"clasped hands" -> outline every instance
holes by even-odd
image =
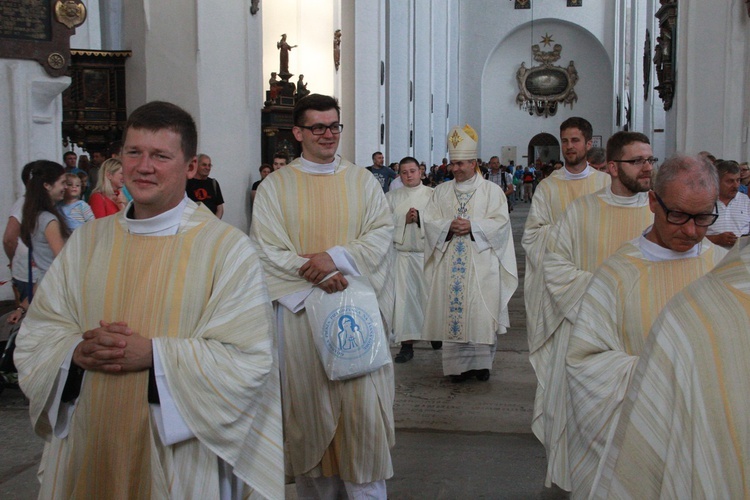
[[[118,322],[108,323],[100,320],[100,327],[86,331],[83,335],[83,341],[74,349],[73,361],[76,365],[86,370],[90,370],[106,372],[133,372],[140,371],[150,368],[153,364],[152,340],[140,335],[129,328],[125,322]]]
[[[298,273],[300,277],[320,288],[327,293],[334,293],[338,291],[343,291],[348,286],[348,282],[341,272],[337,272],[337,268],[333,260],[327,252],[299,255],[310,260],[301,266]],[[334,275],[322,282],[323,278],[336,271]]]
[[[418,210],[412,206],[406,214],[406,224],[416,223],[418,220]]]
[[[471,232],[471,221],[468,219],[457,218],[452,220],[449,230],[449,235],[462,236],[469,235]]]

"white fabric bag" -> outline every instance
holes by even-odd
[[[348,287],[342,292],[329,294],[316,287],[305,301],[305,306],[317,350],[329,380],[344,380],[360,376],[374,371],[391,362],[390,354],[376,295],[368,279],[363,276],[346,276]]]

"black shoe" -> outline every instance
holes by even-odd
[[[441,341],[431,341],[431,345],[434,350],[439,350],[442,348],[443,342]]]
[[[394,363],[405,363],[412,359],[414,355],[413,348],[411,344],[403,344],[399,353],[395,356]]]
[[[450,379],[452,383],[461,383],[467,380],[472,376],[470,372],[464,372],[459,375],[452,375],[451,374]]]
[[[490,377],[490,370],[488,369],[484,369],[480,370],[474,370],[474,374],[475,374],[477,380],[482,381],[488,381]]]

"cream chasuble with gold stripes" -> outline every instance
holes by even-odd
[[[542,353],[538,352],[545,344],[551,332],[545,332],[541,325],[540,312],[544,287],[543,262],[547,246],[547,239],[554,225],[562,216],[570,203],[579,197],[597,192],[612,182],[610,176],[587,166],[587,177],[572,179],[567,178],[565,168],[557,170],[540,182],[535,191],[529,213],[526,220],[522,242],[525,253],[524,298],[529,349],[529,358],[537,377],[537,386],[543,388],[546,382],[548,370],[545,370],[545,362],[550,356],[549,349]],[[537,411],[536,403],[532,429],[536,436],[542,443],[546,442],[543,434],[545,426],[541,419],[542,413]]]
[[[610,176],[587,167],[590,172],[585,178],[568,180],[564,168],[556,171],[539,183],[533,197],[531,207],[526,220],[522,242],[526,255],[526,263],[524,279],[524,299],[526,311],[530,352],[532,354],[542,346],[547,339],[548,333],[538,329],[538,320],[543,286],[543,261],[546,250],[548,235],[556,221],[560,219],[568,206],[575,199],[598,191],[611,183]]]
[[[636,239],[622,247],[597,270],[583,299],[570,339],[567,357],[568,386],[570,394],[568,400],[568,443],[569,461],[574,497],[587,497],[595,480],[600,462],[619,418],[622,401],[652,323],[667,302],[682,289],[711,270],[727,252],[704,239],[701,244],[700,255],[692,258],[656,261],[646,260],[641,252]]]
[[[19,335],[16,356],[21,386],[30,399],[30,411],[35,431],[49,441],[43,468],[40,498],[219,498],[219,457],[233,467],[236,475],[255,490],[255,495],[274,499],[283,496],[283,468],[279,384],[273,345],[272,312],[258,258],[247,236],[217,219],[210,211],[189,201],[176,236],[142,236],[128,234],[123,213],[88,223],[74,232],[43,281]],[[65,439],[54,437],[46,414],[62,363],[83,332],[98,327],[99,321],[123,321],[142,336],[158,340],[168,386],[182,418],[196,437],[168,446],[162,445],[147,401],[148,371],[114,374],[92,371],[86,372]]]
[[[623,404],[622,415],[610,448],[604,460],[603,471],[593,496],[597,498],[696,498],[719,499],[750,498],[750,393],[747,388],[750,372],[750,245],[741,239],[739,245],[712,271],[675,296],[656,319],[641,354]]]
[[[259,186],[254,204],[252,235],[259,247],[272,301],[311,288],[311,284],[298,275],[298,270],[307,260],[299,255],[323,252],[335,246],[342,246],[354,260],[360,273],[368,277],[378,297],[380,309],[387,323],[391,322],[394,302],[393,279],[392,216],[381,187],[369,171],[341,159],[333,174],[312,174],[301,171],[299,159],[269,175]],[[392,407],[395,398],[392,363],[364,376],[344,381],[329,381],[319,359],[305,310],[295,313],[278,304],[284,331],[281,348],[286,375],[283,385],[285,448],[288,475],[332,476],[337,473],[345,482],[364,483],[389,478],[393,473],[390,452],[395,440]]]
[[[578,198],[572,202],[550,233],[543,264],[544,284],[539,322],[549,335],[545,344],[530,357],[540,381],[537,388],[532,429],[545,446],[547,453],[547,474],[545,484],[549,487],[553,483],[566,490],[570,490],[570,475],[567,460],[566,418],[567,390],[565,363],[569,337],[583,295],[595,270],[624,243],[640,235],[653,221],[653,215],[649,208],[647,193],[639,193],[630,197],[622,197],[613,194],[609,185],[598,192]]]

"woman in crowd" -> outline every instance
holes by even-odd
[[[39,160],[33,163],[24,201],[20,231],[20,237],[29,249],[29,265],[36,267],[38,275],[36,287],[40,282],[54,259],[58,255],[70,233],[64,218],[57,208],[57,203],[63,200],[65,189],[65,170],[60,164],[46,160]],[[15,324],[22,318],[28,308],[30,298],[26,297],[17,309],[8,319],[8,323]]]
[[[124,184],[124,180],[121,161],[112,157],[102,163],[97,185],[94,189],[89,199],[89,204],[96,218],[102,218],[116,213],[125,207],[127,203],[125,198],[120,191]]]

